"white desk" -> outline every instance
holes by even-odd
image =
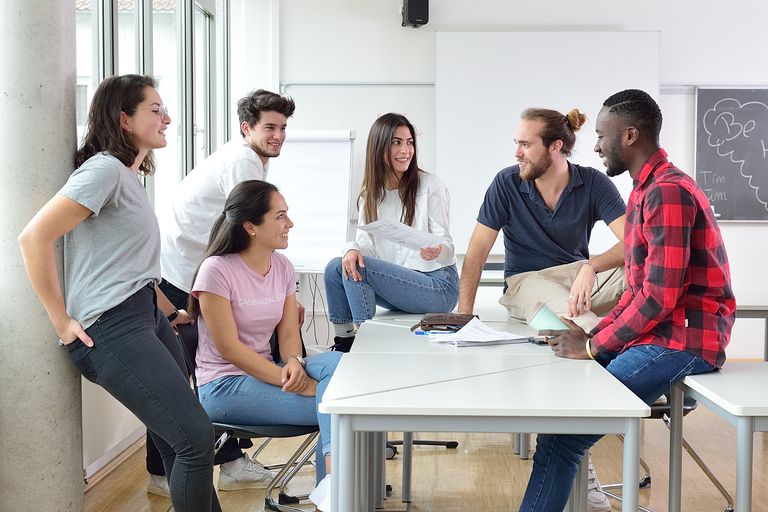
[[[684,394],[694,398],[714,411],[736,427],[737,440],[736,485],[735,511],[744,512],[751,510],[751,499],[753,444],[753,432],[768,432],[768,363],[727,363],[721,371],[687,377],[673,388],[671,404],[670,475],[669,511],[679,512],[681,504],[681,473],[682,403]]]
[[[584,434],[605,433],[621,433],[625,434],[624,455],[624,511],[636,511],[638,498],[639,418],[650,415],[650,408],[600,366],[592,361],[554,358],[549,354],[501,354],[493,358],[476,354],[413,354],[403,358],[400,354],[378,353],[349,353],[342,359],[325,393],[320,411],[332,414],[334,475],[332,509],[337,512],[352,512],[355,508],[355,483],[356,432],[415,431],[460,432],[527,432]],[[367,472],[363,470],[362,489],[368,487]]]
[[[371,320],[366,322],[361,326],[352,348],[352,353],[390,353],[401,354],[407,357],[411,354],[514,354],[527,354],[550,355],[553,360],[557,359],[548,345],[538,345],[529,342],[500,345],[461,347],[430,341],[427,336],[419,336],[409,330],[414,323],[409,320],[386,320]],[[524,324],[487,321],[486,324],[497,330],[509,330],[524,336],[534,336],[537,332]]]
[[[363,324],[352,348],[353,353],[397,353],[406,356],[416,353],[433,354],[483,354],[487,355],[508,354],[529,354],[550,355],[553,360],[557,359],[548,346],[529,343],[519,343],[502,345],[459,347],[432,342],[425,336],[418,336],[410,332],[410,327],[418,322],[422,315],[409,315],[401,313],[387,312]],[[508,319],[506,311],[499,304],[477,308],[478,313],[485,323],[495,329],[513,332],[522,336],[533,336],[537,334],[536,330],[523,323]],[[410,487],[405,485],[410,477],[411,452],[409,442],[412,438],[412,433],[404,433],[404,451],[403,455],[404,487],[403,499],[408,502]],[[518,433],[515,437],[514,452],[526,461],[530,456],[530,433]]]
[[[737,305],[736,314],[736,318],[762,318],[765,323],[764,348],[764,361],[768,361],[768,306],[754,305]]]

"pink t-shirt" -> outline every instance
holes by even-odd
[[[202,264],[192,288],[192,294],[197,298],[200,292],[209,292],[228,299],[231,303],[234,319],[236,323],[240,342],[271,361],[270,338],[281,318],[286,297],[295,293],[295,272],[293,266],[287,258],[281,254],[273,252],[271,256],[271,268],[266,276],[262,276],[249,268],[238,254],[231,254],[206,258]],[[201,315],[198,319],[199,342],[196,355],[196,375],[199,386],[223,376],[247,374],[228,360],[221,357],[207,328],[205,318]]]

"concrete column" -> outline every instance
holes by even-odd
[[[3,0],[0,18],[0,437],[0,511],[82,511],[83,489],[80,380],[63,349],[56,345],[57,337],[27,280],[16,239],[20,231],[31,217],[63,184],[72,170],[76,140],[75,117],[75,12],[72,0]],[[60,265],[62,249],[59,244],[57,258]]]

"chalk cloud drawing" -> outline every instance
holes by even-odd
[[[752,189],[758,202],[768,211],[768,105],[760,102],[747,102],[743,104],[733,98],[725,98],[718,101],[703,117],[703,126],[708,135],[707,144],[716,149],[718,155],[727,158],[739,166],[739,172],[747,181],[748,186]]]

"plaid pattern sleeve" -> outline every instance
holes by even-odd
[[[650,158],[641,171],[629,200],[625,230],[625,260],[627,276],[627,289],[619,303],[594,330],[593,345],[596,349],[618,352],[634,345],[651,344],[692,352],[719,368],[725,360],[725,352],[735,314],[735,299],[731,288],[728,261],[720,232],[706,196],[690,177],[669,163],[662,149]]]

